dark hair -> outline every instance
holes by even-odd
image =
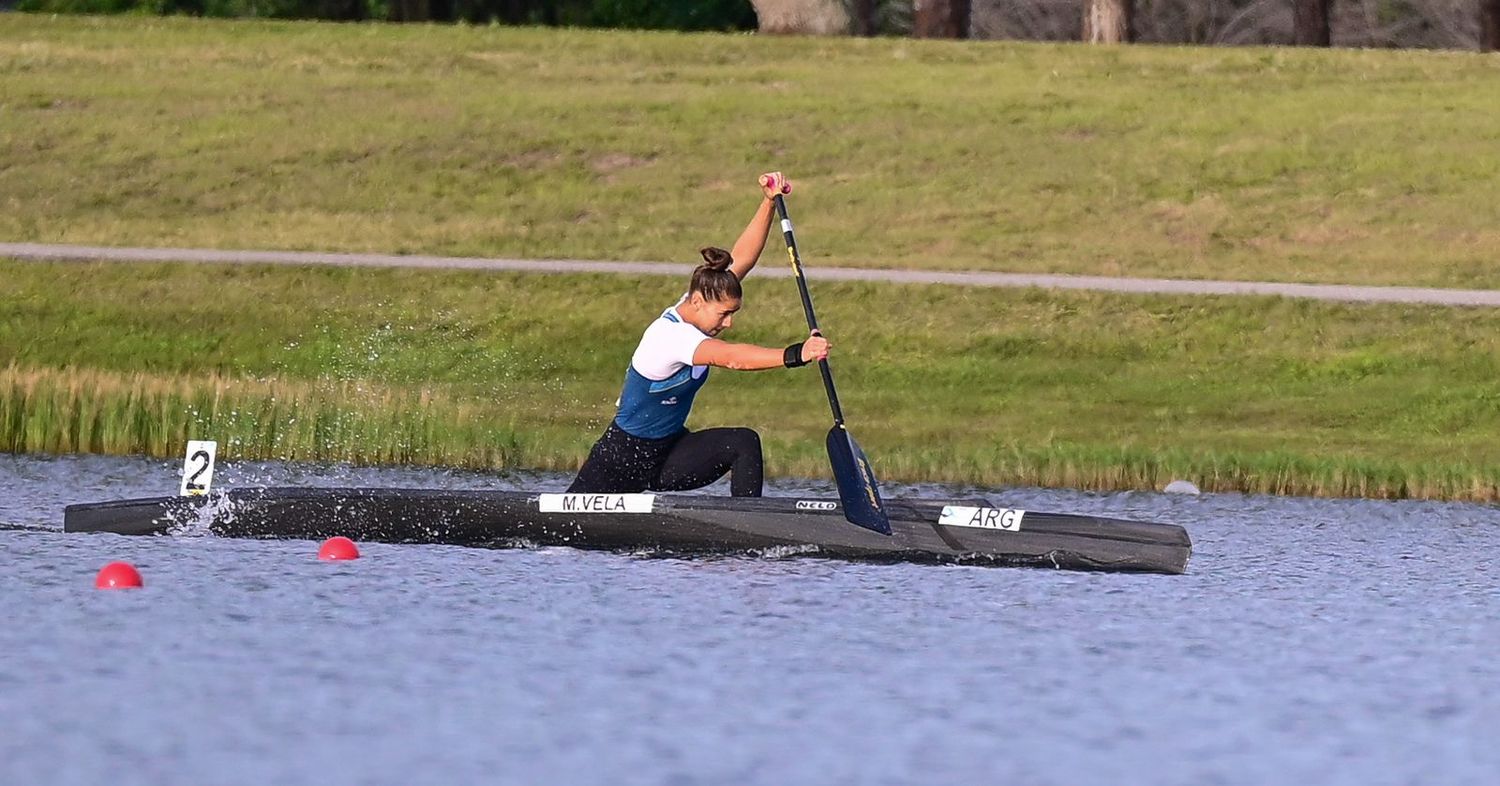
[[[699,250],[705,262],[694,270],[688,294],[700,293],[705,300],[716,301],[742,298],[742,291],[739,279],[729,268],[733,261],[732,255],[724,249],[715,247],[706,247]]]

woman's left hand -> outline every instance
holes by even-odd
[[[831,345],[818,331],[813,331],[803,343],[801,354],[801,358],[804,363],[810,363],[827,359]]]
[[[771,199],[778,195],[790,194],[793,184],[780,172],[772,172],[761,175],[759,181],[765,197]]]

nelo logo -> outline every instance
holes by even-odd
[[[799,500],[796,504],[796,510],[821,511],[832,511],[837,509],[839,503],[828,501],[815,501]]]

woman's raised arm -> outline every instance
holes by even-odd
[[[784,194],[790,191],[791,184],[779,171],[761,175],[760,182],[763,198],[756,213],[731,249],[733,261],[730,269],[740,280],[744,279],[756,264],[765,246],[774,215],[773,197],[779,193]]]

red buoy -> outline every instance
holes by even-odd
[[[128,563],[116,561],[105,565],[96,576],[95,586],[99,589],[114,589],[137,588],[143,587],[143,582],[140,574],[134,566]]]
[[[357,559],[360,555],[356,544],[347,537],[336,536],[323,541],[318,553],[318,559],[328,561]]]

